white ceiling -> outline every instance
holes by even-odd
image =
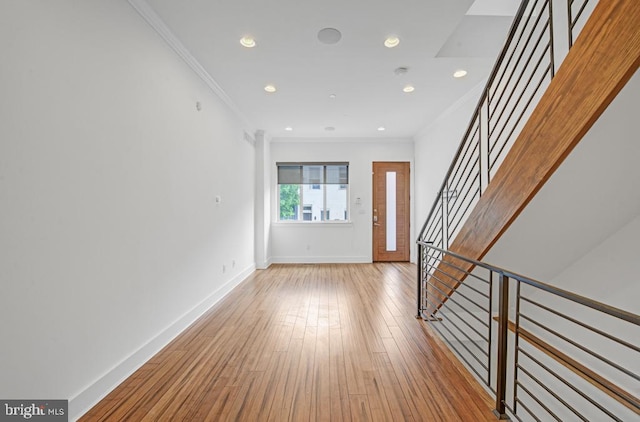
[[[402,138],[411,137],[487,77],[503,42],[519,0],[322,0],[145,0],[165,25],[225,93],[232,104],[255,129],[261,129],[273,137],[371,137]],[[334,45],[323,44],[316,39],[318,31],[327,27],[339,29],[342,39]],[[383,46],[384,39],[393,33],[402,40],[397,48],[389,49]],[[243,48],[238,41],[245,35],[253,35],[258,45],[251,49]],[[468,70],[468,76],[455,80],[451,74],[458,69]],[[400,66],[409,68],[408,74],[397,76],[393,71]],[[277,92],[269,95],[263,89],[266,84],[276,85]],[[407,84],[415,85],[415,92],[406,95],[401,89]],[[383,133],[376,129],[380,126],[387,128]],[[328,126],[335,127],[334,131],[325,131]],[[294,129],[290,132],[283,130],[288,126]]]

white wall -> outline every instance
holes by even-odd
[[[0,48],[3,56],[0,68],[0,212],[0,398],[71,398],[71,418],[80,414],[254,269],[254,148],[243,139],[243,126],[125,1],[34,1],[8,0],[0,3]],[[216,205],[214,195],[220,195],[223,203]],[[201,102],[202,110],[196,111],[196,101]]]
[[[568,267],[551,280],[551,284],[562,286],[562,288],[606,303],[636,314],[640,314],[640,305],[638,301],[640,278],[636,266],[640,249],[638,242],[640,238],[640,214],[631,221]]]
[[[575,263],[640,214],[640,192],[637,185],[640,180],[640,144],[637,140],[638,126],[638,100],[640,92],[640,74],[636,73],[590,130],[485,257],[485,261],[548,282]],[[628,283],[628,279],[620,278],[607,281],[618,286]],[[635,262],[631,261],[626,264],[631,268],[635,268]],[[640,248],[636,245],[633,250],[640,253]]]
[[[414,149],[413,142],[409,140],[356,140],[350,139],[312,140],[278,140],[274,139],[271,144],[272,216],[272,261],[276,263],[309,262],[372,262],[372,162],[377,161],[405,161],[411,163],[411,198],[414,198],[413,191],[413,157]],[[308,161],[330,161],[349,162],[350,223],[328,223],[320,224],[277,222],[277,191],[276,162],[304,162]],[[411,239],[414,239],[415,219],[411,214]],[[414,245],[412,240],[412,261],[414,256]],[[361,205],[356,204],[356,198],[360,198]]]
[[[486,81],[482,81],[475,88],[449,108],[445,110],[436,121],[423,129],[414,137],[415,147],[415,211],[417,227],[414,239],[416,238],[429,213],[439,191],[446,174],[471,120]]]

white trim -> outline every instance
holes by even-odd
[[[69,420],[76,420],[89,410],[104,397],[181,333],[213,306],[221,300],[237,286],[256,270],[256,266],[253,264],[234,277],[193,308],[144,345],[74,397],[69,402]]]
[[[257,269],[260,270],[265,270],[269,268],[273,263],[271,258],[268,258],[264,263],[260,264],[257,265]]]
[[[350,257],[348,256],[311,256],[307,257],[303,256],[293,256],[289,257],[285,256],[274,257],[270,260],[275,264],[322,264],[345,263],[372,263],[371,257],[361,256]]]
[[[313,221],[291,220],[280,220],[272,222],[272,226],[283,227],[353,227],[353,221],[349,220],[350,221],[329,220],[331,221]]]
[[[129,3],[141,16],[161,37],[205,83],[213,92],[221,100],[233,111],[244,125],[251,128],[251,133],[255,131],[248,118],[244,115],[233,101],[199,62],[173,33],[161,18],[145,0],[128,0]]]
[[[325,144],[330,143],[336,143],[340,144],[349,143],[385,144],[386,146],[390,143],[404,144],[408,143],[413,144],[415,139],[411,137],[387,138],[377,138],[355,137],[324,138],[322,137],[275,137],[270,140],[271,143],[293,143],[297,144],[304,143],[316,143],[320,142]]]

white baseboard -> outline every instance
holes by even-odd
[[[277,264],[298,264],[317,263],[315,264],[324,263],[371,263],[372,261],[370,257],[362,256],[348,257],[350,256],[281,256],[271,258],[272,263]]]
[[[256,268],[261,270],[268,269],[272,264],[272,258],[268,258],[265,262],[257,264]]]
[[[247,277],[255,271],[256,265],[252,264],[205,299],[169,326],[162,332],[117,365],[69,401],[69,420],[75,421],[90,409],[110,392],[175,338],[214,305],[222,299]]]

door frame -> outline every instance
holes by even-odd
[[[411,229],[411,204],[410,200],[411,184],[411,161],[374,161],[372,164],[372,222],[372,262],[410,262],[411,256],[411,241],[410,237]],[[404,189],[397,187],[396,194],[396,204],[401,195],[404,202],[404,212],[401,218],[397,219],[396,224],[402,220],[404,227],[401,238],[404,239],[403,244],[404,251],[384,253],[380,251],[380,245],[378,244],[380,237],[376,237],[377,231],[382,230],[386,231],[386,227],[379,221],[374,221],[377,215],[386,218],[386,203],[384,212],[376,213],[378,196],[376,188],[376,167],[383,169],[385,165],[400,165],[405,178],[404,183]],[[383,240],[386,246],[386,232]],[[396,232],[400,235],[400,230]]]

